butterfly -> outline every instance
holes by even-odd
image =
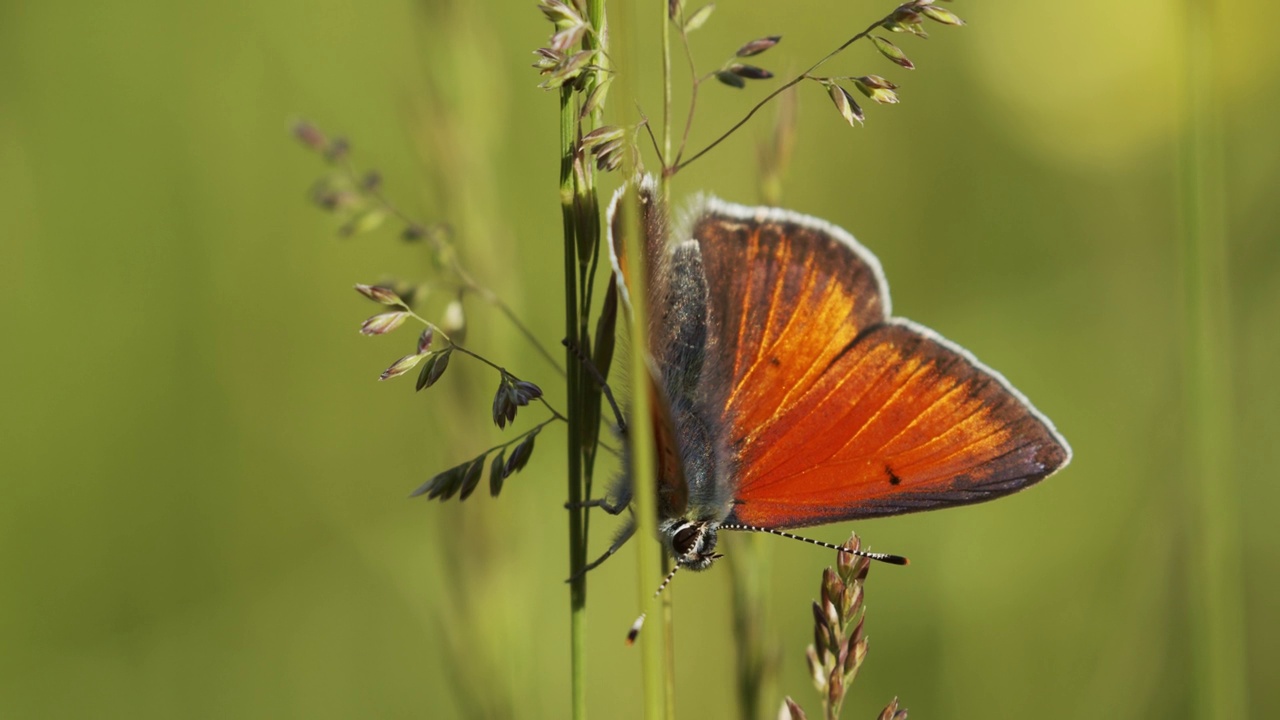
[[[1071,460],[1071,448],[1052,423],[1000,374],[979,362],[970,352],[923,326],[892,315],[888,285],[878,259],[844,230],[821,220],[785,210],[737,205],[710,198],[698,201],[685,228],[669,241],[665,214],[650,178],[637,184],[648,292],[644,298],[631,298],[626,281],[636,269],[624,249],[620,189],[608,210],[611,258],[624,302],[645,301],[649,312],[646,347],[658,476],[659,537],[679,568],[703,570],[713,564],[719,530],[782,531],[786,529],[944,508],[986,501],[1021,490],[1055,473]],[[630,504],[631,483],[625,474],[600,505],[617,513]],[[615,551],[636,529],[629,524],[596,566]]]

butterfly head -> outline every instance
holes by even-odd
[[[691,520],[684,518],[677,518],[662,522],[659,527],[660,534],[678,566],[691,570],[703,570],[709,568],[716,558],[723,557],[715,551],[719,523],[711,520]]]

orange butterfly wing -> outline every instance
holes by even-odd
[[[982,365],[968,352],[920,326],[891,317],[888,289],[877,260],[840,228],[784,211],[746,208],[712,201],[693,228],[708,279],[710,394],[720,409],[733,485],[733,509],[724,522],[774,528],[803,526],[979,502],[1008,494],[1043,479],[1069,462],[1070,449],[1048,420],[998,374]]]

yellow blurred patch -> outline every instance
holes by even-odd
[[[1053,4],[1008,2],[971,7],[965,15],[969,37],[963,48],[975,60],[979,79],[993,97],[982,104],[1020,140],[1051,160],[1091,170],[1116,169],[1167,144],[1180,123],[1185,69],[1184,27],[1180,4],[1156,0],[1135,0],[1118,9],[1113,3],[1094,0],[1085,3]],[[1270,85],[1280,71],[1280,46],[1269,37],[1280,17],[1280,8],[1270,4],[1244,6],[1243,2],[1221,2],[1215,51],[1222,107],[1260,102],[1258,87]]]
[[[982,103],[994,118],[1022,142],[1055,162],[1096,170],[1119,168],[1168,144],[1178,125],[1181,27],[1177,5],[1159,0],[1135,0],[1122,7],[1097,0],[1083,3],[1003,3],[971,8],[965,51],[973,54],[981,83],[993,97]]]

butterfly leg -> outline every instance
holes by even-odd
[[[636,528],[634,517],[628,519],[627,523],[621,529],[613,542],[603,555],[582,568],[582,570],[566,580],[566,582],[571,582],[587,572],[599,566],[616,552],[635,534]]]
[[[565,509],[600,508],[611,515],[619,515],[630,506],[632,498],[632,489],[628,478],[624,475],[619,475],[614,481],[611,488],[601,497],[577,503],[565,502]]]
[[[619,433],[625,434],[627,425],[623,415],[606,380],[593,362],[573,340],[566,338],[562,340],[562,344],[574,354],[599,388],[610,405],[615,417]]]
[[[578,509],[599,508],[612,515],[618,515],[628,508],[628,502],[612,501],[607,497],[602,497],[577,503],[567,502],[563,506],[567,509]]]

